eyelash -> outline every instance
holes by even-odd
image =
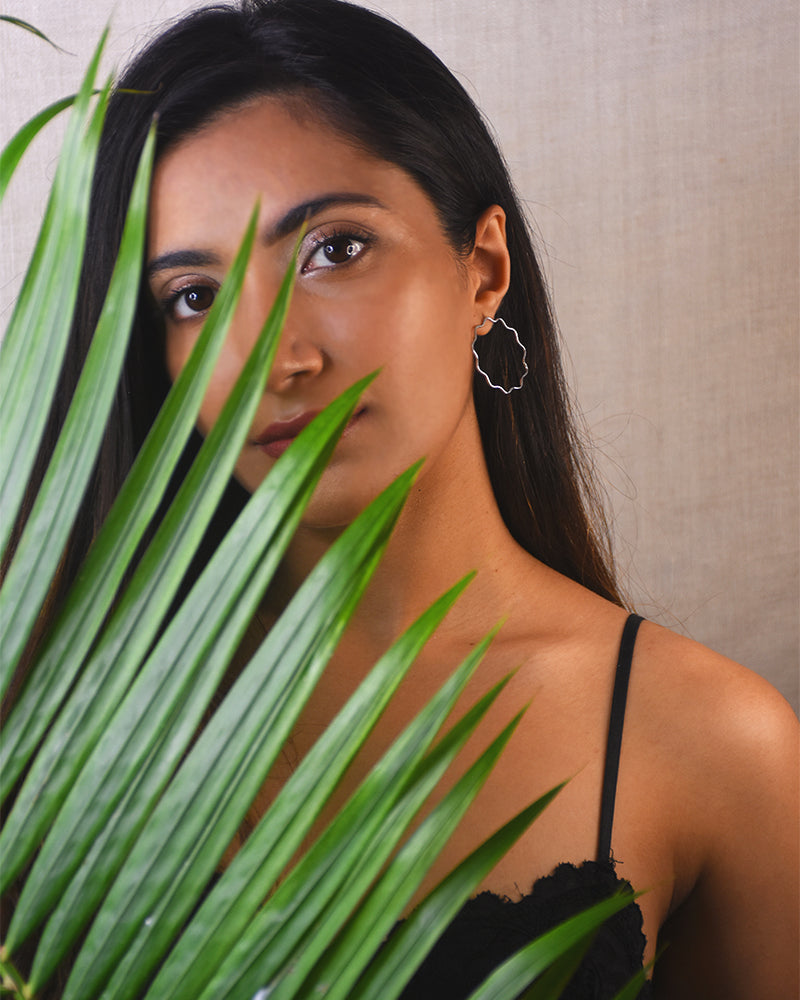
[[[305,255],[300,270],[301,275],[316,271],[340,269],[356,261],[374,241],[373,237],[362,232],[356,232],[350,229],[335,229],[311,240],[311,246]],[[160,307],[165,316],[175,322],[186,322],[205,315],[210,308],[218,289],[214,286],[198,282],[193,282],[176,288],[161,300]],[[359,245],[358,249],[348,255],[348,259],[315,266],[310,266],[314,256],[328,247],[343,241]],[[209,293],[213,296],[211,301],[206,308],[199,310],[189,310],[189,315],[183,316],[177,315],[179,304],[184,297],[193,292]]]
[[[161,302],[161,310],[166,317],[177,322],[188,321],[204,315],[208,312],[216,296],[217,287],[199,282],[193,282],[184,285],[170,292]],[[177,316],[178,303],[191,292],[208,293],[212,295],[211,301],[206,308],[199,310],[190,310],[190,315],[184,316]]]
[[[357,232],[349,229],[334,229],[324,234],[311,239],[311,246],[309,250],[304,256],[303,262],[300,267],[300,274],[306,274],[314,271],[338,269],[349,265],[357,260],[373,242],[373,238],[369,235],[362,232]],[[359,245],[359,249],[348,255],[348,259],[343,261],[335,261],[311,267],[311,261],[318,253],[330,246],[343,241]]]

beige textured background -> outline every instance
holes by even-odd
[[[800,615],[798,477],[798,115],[798,10],[792,0],[387,0],[372,5],[414,30],[457,74],[491,119],[536,227],[569,356],[573,384],[592,435],[614,518],[618,559],[630,593],[643,613],[689,634],[763,673],[797,706]],[[93,43],[112,10],[111,0],[5,0],[1,11],[32,21],[73,55],[65,55],[10,27],[0,24],[3,138],[46,102],[74,90]],[[55,160],[55,130],[35,146],[2,214],[0,308],[7,317]],[[193,5],[187,0],[116,0],[108,65],[124,60],[155,24]]]

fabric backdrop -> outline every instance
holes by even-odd
[[[412,29],[450,65],[492,122],[535,228],[567,352],[571,381],[591,437],[613,520],[617,558],[627,590],[640,612],[706,643],[768,677],[797,707],[800,617],[798,477],[798,9],[791,0],[405,0],[370,4]],[[106,66],[124,61],[156,25],[195,4],[177,0],[4,0],[3,12],[33,22],[67,52],[57,51],[29,34],[0,23],[3,139],[46,102],[73,91],[106,19],[113,18]],[[31,149],[2,213],[0,308],[6,321],[54,169],[59,127],[54,127]]]

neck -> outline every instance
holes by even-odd
[[[477,577],[465,591],[438,632],[466,638],[481,637],[501,619],[513,612],[520,574],[546,570],[518,546],[503,523],[491,487],[475,424],[469,448],[458,449],[449,462],[443,457],[422,472],[409,497],[381,561],[350,623],[348,634],[366,649],[383,648],[444,592],[469,572],[477,571]],[[268,596],[273,614],[281,609],[341,530],[301,526],[286,555],[279,578]]]

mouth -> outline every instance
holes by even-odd
[[[281,456],[303,429],[319,414],[322,410],[309,410],[289,420],[273,422],[251,442],[271,457],[276,459]],[[344,437],[365,411],[367,407],[361,406],[356,411],[344,430],[342,436]]]

